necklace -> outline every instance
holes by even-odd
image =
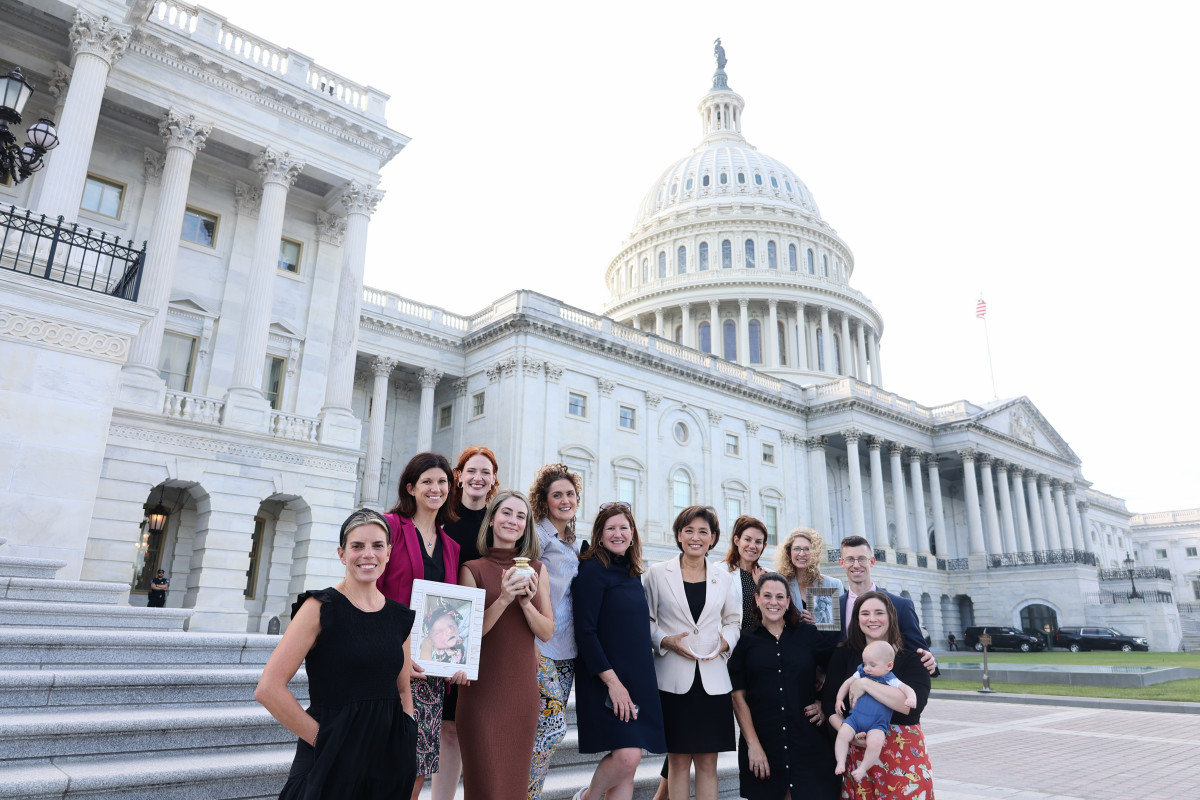
[[[428,554],[432,555],[433,551],[436,546],[437,540],[437,533],[435,532],[432,538],[427,538],[423,532],[413,524],[417,531]]]
[[[357,602],[347,593],[344,580],[335,587],[355,608],[366,613],[372,613],[377,612],[380,608],[368,608],[361,605]]]

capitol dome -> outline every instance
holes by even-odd
[[[717,358],[804,384],[849,376],[880,385],[878,346],[884,322],[868,299],[849,285],[855,264],[850,249],[822,217],[815,198],[800,178],[781,161],[759,152],[742,134],[743,98],[727,86],[724,53],[717,40],[718,71],[698,106],[702,137],[694,150],[665,169],[649,188],[638,209],[633,229],[604,275],[611,294],[603,312],[619,322]]]

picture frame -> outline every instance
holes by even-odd
[[[841,593],[841,589],[833,588],[810,587],[805,589],[804,600],[806,608],[812,610],[816,628],[823,631],[842,631],[842,625],[840,603],[838,597]]]
[[[410,659],[424,669],[426,674],[437,677],[450,677],[460,671],[466,672],[468,680],[478,680],[485,601],[485,589],[422,580],[414,580],[410,608],[416,613],[411,639]]]

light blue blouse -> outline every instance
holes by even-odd
[[[556,660],[574,659],[577,654],[573,623],[573,605],[570,587],[579,569],[578,542],[569,544],[560,539],[552,523],[547,518],[537,522],[535,527],[542,550],[540,559],[546,568],[550,583],[550,596],[554,617],[554,633],[549,641],[538,643],[541,656]]]

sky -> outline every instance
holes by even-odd
[[[712,84],[714,38],[724,41],[730,86],[746,99],[742,131],[750,143],[794,169],[856,258],[851,284],[870,298],[885,320],[880,354],[885,388],[926,405],[1027,395],[1082,459],[1084,478],[1141,512],[1200,507],[1200,442],[1194,324],[1199,283],[1195,228],[1200,215],[1200,49],[1195,43],[1200,5],[1186,2],[757,2],[412,2],[341,1],[332,15],[328,4],[297,0],[285,4],[204,0],[202,4],[256,35],[310,56],[321,66],[389,94],[387,122],[413,140],[383,171],[384,200],[371,222],[366,284],[459,313],[470,314],[515,289],[531,289],[597,313],[607,298],[602,273],[629,233],[640,201],[658,175],[700,142],[699,100]],[[981,293],[989,305],[986,324],[974,315]]]

